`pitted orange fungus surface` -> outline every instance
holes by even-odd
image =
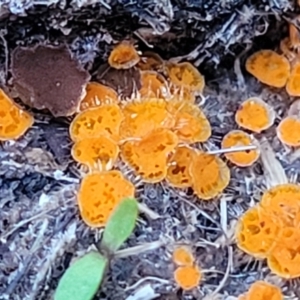
[[[0,141],[4,141],[13,139],[17,139],[23,135],[33,124],[34,120],[30,114],[23,110],[16,104],[0,89]]]
[[[80,211],[83,219],[89,226],[94,227],[104,226],[113,209],[114,209],[117,204],[125,198],[134,196],[135,190],[134,185],[123,177],[122,172],[114,170],[106,172],[96,173],[86,175],[83,179],[77,197]]]
[[[199,198],[206,200],[212,199],[218,195],[226,188],[229,183],[230,179],[230,171],[225,162],[218,157],[214,155],[207,154],[203,152],[199,152],[193,156],[192,161],[190,168],[190,172],[192,179],[192,185],[195,192]]]
[[[74,142],[82,140],[82,139],[98,137],[102,135],[110,138],[116,141],[118,141],[120,137],[119,134],[119,128],[121,123],[123,119],[123,114],[120,108],[117,104],[106,104],[95,108],[91,108],[82,112],[77,115],[71,124],[70,129],[70,134],[71,138]]]
[[[175,150],[178,143],[178,138],[174,133],[167,129],[158,129],[153,131],[149,134],[139,141],[129,141],[121,146],[121,152],[123,160],[129,164],[146,182],[150,182],[154,183],[162,180],[166,177],[167,173],[167,159],[170,153]]]

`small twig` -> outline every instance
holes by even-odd
[[[154,220],[161,218],[161,216],[149,208],[146,204],[140,203],[138,203],[138,205],[139,211],[145,214],[150,218]]]
[[[164,245],[165,243],[161,241],[154,241],[156,242],[145,243],[145,244],[129,248],[117,251],[114,255],[115,258],[122,258],[134,255],[140,254],[143,252],[144,252],[156,249]]]
[[[235,147],[225,148],[214,150],[208,151],[207,154],[215,155],[220,154],[229,153],[240,152],[253,150],[257,149],[257,146],[253,145],[249,145],[245,146]]]

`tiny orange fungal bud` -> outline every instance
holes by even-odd
[[[173,262],[179,266],[192,266],[194,262],[194,258],[189,248],[185,246],[181,246],[177,248],[176,248],[173,253]]]
[[[199,142],[206,142],[211,135],[211,127],[209,122],[203,111],[195,104],[180,101],[176,100],[171,100],[168,105],[168,109],[170,113],[174,116],[175,120],[175,124],[173,130],[177,135],[181,143],[182,142],[188,144]]]
[[[277,128],[276,131],[278,139],[284,144],[292,147],[296,147],[300,146],[300,118],[299,118],[295,116],[288,116],[283,119],[282,119]]]
[[[142,71],[141,74],[141,88],[139,91],[140,96],[143,98],[163,98],[168,95],[167,94],[167,85],[166,81],[163,77],[163,76],[158,73],[154,71]]]
[[[123,108],[124,119],[121,125],[120,130],[121,135],[123,139],[130,138],[141,138],[148,134],[153,130],[160,128],[172,128],[175,123],[174,119],[172,115],[167,109],[167,102],[163,99],[151,98],[149,99],[143,99],[140,101],[133,101],[126,104]]]
[[[92,227],[100,227],[105,225],[112,211],[124,198],[133,197],[135,192],[134,185],[123,177],[122,172],[114,170],[109,172],[93,173],[85,176],[82,181],[77,197],[80,212],[83,219],[86,224]]]
[[[173,150],[174,151],[178,143],[178,138],[171,130],[160,128],[151,132],[143,138],[138,141],[129,141],[124,143],[121,147],[121,154],[124,161],[129,164],[130,167],[134,169],[136,173],[142,177],[145,182],[154,183],[162,181],[167,176],[167,158]]]
[[[172,154],[168,161],[168,169],[166,178],[170,185],[180,188],[186,188],[192,186],[192,179],[189,172],[190,165],[192,158],[192,156],[196,154],[196,151],[193,149],[185,146],[177,147],[174,154]]]
[[[287,81],[290,74],[290,65],[288,60],[282,55],[280,55],[275,52],[271,50],[260,50],[249,57],[246,62],[246,70],[260,81],[270,86],[281,88],[284,87]]]
[[[221,193],[228,185],[230,180],[230,171],[225,162],[218,157],[214,155],[207,154],[199,151],[197,154],[192,157],[192,159],[189,172],[192,179],[192,186],[196,195],[200,198],[204,200],[209,200],[215,197]]]
[[[114,48],[110,54],[108,60],[109,65],[113,68],[118,69],[129,69],[136,65],[140,60],[140,58],[135,48],[131,43],[127,41],[123,41]]]
[[[232,130],[224,136],[221,144],[222,148],[231,148],[242,146],[246,146],[255,144],[259,144],[254,138],[245,132],[238,130]],[[260,150],[256,149],[255,150],[243,151],[239,152],[225,153],[225,157],[233,163],[241,167],[245,167],[250,166],[257,161],[260,155]]]
[[[109,87],[101,84],[97,82],[91,82],[87,84],[86,89],[86,95],[80,104],[79,112],[83,111],[89,108],[99,106],[103,104],[112,103],[118,103],[118,95],[116,91]]]
[[[117,144],[109,138],[104,136],[100,136],[95,138],[89,138],[81,140],[77,142],[73,145],[71,153],[74,160],[80,163],[87,165],[91,169],[95,169],[100,171],[109,170],[112,168],[116,161],[119,153],[119,148]]]
[[[168,63],[167,66],[167,72],[170,82],[176,86],[180,87],[181,88],[185,88],[192,92],[194,92],[198,94],[202,93],[205,85],[205,81],[204,77],[200,73],[192,64],[187,62],[182,62],[184,63]]]
[[[267,129],[273,125],[275,120],[275,113],[274,109],[261,99],[257,97],[253,97],[246,100],[241,104],[235,115],[235,121],[239,126],[257,133],[259,133]]]
[[[162,58],[157,54],[153,52],[148,51],[143,53],[141,58],[137,66],[141,71],[162,71],[164,68],[164,62]]]
[[[236,229],[236,235],[237,245],[240,249],[249,254],[259,259],[263,259],[267,257],[275,246],[279,235],[281,230],[280,222],[272,217],[269,213],[258,205],[247,210],[244,214],[239,220]]]
[[[12,100],[7,96],[1,88],[0,90],[0,141],[4,141],[8,140],[17,139],[21,137],[32,125],[35,119],[28,113],[22,109]]]
[[[120,138],[119,133],[120,125],[123,119],[123,115],[120,107],[116,104],[107,104],[97,107],[88,109],[80,113],[75,117],[70,126],[69,130],[71,139],[75,142],[83,139],[90,138],[98,137],[103,135],[112,139],[117,142]]]
[[[179,287],[180,287],[184,290],[189,290],[194,288],[198,286],[201,280],[201,273],[200,269],[196,266],[181,266],[176,269],[174,273],[174,277],[175,281]]]
[[[248,292],[240,297],[239,300],[283,300],[283,296],[281,290],[276,286],[263,281],[256,281],[256,282],[252,284]]]

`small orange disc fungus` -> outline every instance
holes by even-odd
[[[278,139],[284,144],[292,147],[296,147],[300,146],[300,118],[293,116],[287,116],[280,122],[276,130]]]
[[[258,205],[247,210],[244,214],[239,220],[236,229],[236,235],[237,245],[240,249],[249,254],[257,258],[262,259],[266,258],[271,252],[271,251],[275,246],[281,229],[280,222],[272,217],[272,215],[268,214],[268,211],[263,209]]]
[[[195,260],[191,251],[188,247],[184,246],[179,246],[181,247],[176,248],[173,253],[173,261],[176,265],[181,266],[191,266],[194,264],[194,260]]]
[[[130,138],[141,138],[151,132],[152,130],[160,128],[172,128],[175,123],[174,119],[172,115],[167,109],[167,102],[163,99],[149,98],[151,99],[144,99],[140,101],[134,101],[125,105],[123,109],[124,119],[121,125],[120,130],[121,135],[123,139]]]
[[[196,151],[191,148],[185,146],[177,147],[175,153],[169,158],[168,163],[168,169],[166,178],[170,185],[180,188],[186,188],[192,186],[192,180],[189,171],[190,166],[192,158],[192,156],[196,154]]]
[[[287,183],[289,184],[281,184],[273,187],[266,191],[263,195],[261,199],[261,205],[269,214],[273,216],[273,218],[279,219],[287,226],[293,226],[295,221],[296,216],[300,213],[300,186],[297,184]]]
[[[125,198],[132,197],[134,196],[135,190],[134,185],[123,177],[122,172],[114,170],[109,172],[93,173],[85,176],[82,181],[77,197],[78,202],[81,215],[86,224],[92,227],[100,227],[105,225],[112,211],[116,206],[121,201]]]
[[[0,141],[10,140],[19,138],[33,125],[34,119],[32,116],[22,109],[12,100],[7,96],[1,88],[0,91]]]
[[[87,84],[86,89],[86,95],[82,101],[81,100],[79,111],[83,111],[89,108],[99,106],[103,104],[113,103],[117,103],[118,101],[118,94],[113,89],[109,87],[96,82],[91,82]]]
[[[113,68],[118,69],[129,69],[136,65],[140,60],[140,58],[133,44],[127,41],[123,41],[114,48],[110,54],[108,60],[109,65]]]
[[[268,265],[272,272],[279,276],[284,278],[289,279],[300,277],[300,228],[288,227],[284,227],[279,240],[275,247],[267,259]]]
[[[78,162],[86,165],[92,169],[98,169],[99,171],[110,170],[116,162],[119,152],[119,148],[117,144],[109,138],[104,136],[100,136],[95,138],[88,138],[77,142],[73,145],[72,150],[72,156],[74,160]]]
[[[186,102],[176,101],[170,101],[168,105],[168,109],[170,113],[174,116],[175,120],[175,124],[173,130],[177,135],[180,141],[187,144],[191,144],[197,142],[206,142],[211,135],[211,127],[209,122],[202,110],[195,104],[190,103]]]
[[[289,95],[292,96],[300,96],[300,61],[297,61],[292,68],[292,70],[287,82],[286,86],[286,90]]]
[[[235,115],[235,120],[238,125],[243,128],[250,130],[254,132],[259,133],[267,129],[273,125],[275,120],[275,114],[274,109],[261,99],[256,97],[254,97],[246,100],[241,104],[238,110]]]
[[[253,145],[255,142],[254,138],[252,137],[248,134],[247,133],[240,130],[233,130],[224,136],[224,137],[222,141],[222,148],[232,148],[236,147]],[[227,153],[224,154],[227,159],[238,166],[243,167],[251,166],[253,164],[257,161],[260,155],[260,151],[257,149],[253,150],[237,152]]]
[[[167,66],[167,72],[170,82],[174,85],[181,88],[185,88],[192,92],[194,92],[198,94],[202,93],[205,85],[205,81],[204,77],[200,73],[191,63],[187,62],[182,62],[184,63],[178,63],[176,64],[172,63],[168,63]]]
[[[249,57],[246,62],[246,70],[260,81],[270,86],[281,88],[284,87],[287,81],[290,74],[290,64],[288,60],[282,55],[280,55],[275,52],[271,50],[260,50]]]
[[[120,125],[123,119],[123,115],[120,107],[116,104],[107,104],[95,108],[91,108],[84,111],[80,113],[75,117],[70,126],[70,137],[74,142],[88,138],[98,137],[102,135],[109,137],[115,141],[119,141],[119,133]]]
[[[283,300],[283,296],[281,292],[280,288],[276,287],[276,286],[263,281],[258,281],[254,283],[253,283],[250,288],[248,292],[246,294],[239,297],[239,300]]]
[[[228,185],[230,180],[230,171],[225,162],[224,162],[218,157],[214,155],[207,154],[199,151],[196,155],[193,155],[190,167],[190,175],[192,179],[192,186],[194,190],[198,197],[204,200],[209,200],[215,197],[221,193]]]
[[[157,54],[149,51],[150,52],[144,52],[137,66],[141,71],[162,71],[164,67],[164,62],[162,58]]]
[[[174,151],[178,143],[178,138],[173,132],[167,129],[161,128],[152,131],[142,139],[139,141],[129,141],[124,143],[121,147],[121,153],[124,161],[128,163],[133,168],[137,174],[141,176],[145,182],[154,183],[162,181],[167,176],[167,158],[173,150]]]
[[[189,290],[198,286],[201,280],[201,273],[200,269],[196,266],[181,266],[176,269],[174,273],[174,277],[175,281],[179,287],[180,287],[184,290]]]
[[[158,73],[154,71],[142,71],[141,74],[141,88],[139,91],[141,98],[163,98],[168,95],[167,94],[167,84],[163,76]]]

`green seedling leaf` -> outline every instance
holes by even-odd
[[[127,239],[131,234],[134,229],[136,222],[138,214],[138,204],[136,199],[132,198],[127,198],[120,202],[120,203],[114,210],[111,215],[108,221],[104,230],[103,237],[101,243],[100,248],[108,250],[111,253],[113,253],[119,249],[120,247]]]
[[[59,283],[55,293],[54,300],[66,300],[70,299],[75,300],[91,300],[94,296],[98,290],[106,269],[109,260],[97,252],[93,251],[87,254],[78,260],[68,268],[62,277]]]

